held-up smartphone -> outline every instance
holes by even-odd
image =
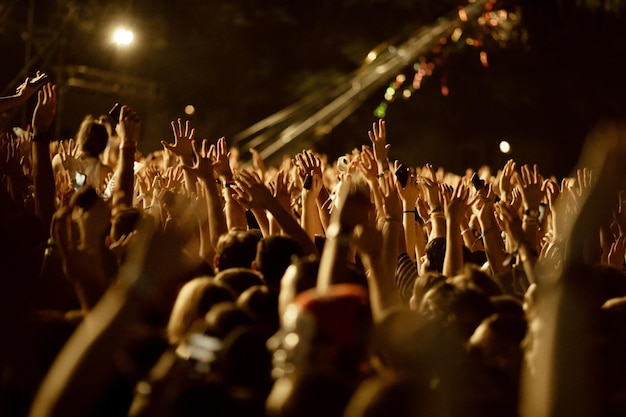
[[[117,124],[119,120],[122,106],[120,103],[115,103],[115,104],[110,110],[108,114],[113,120],[115,124]]]
[[[74,180],[72,182],[73,187],[76,191],[77,190],[81,188],[85,185],[86,181],[86,176],[84,173],[76,172]]]
[[[484,180],[480,179],[477,173],[475,171],[471,178],[472,183],[474,187],[476,190],[477,191],[481,190],[484,186],[485,184]]]
[[[303,182],[303,188],[307,190],[310,190],[312,186],[312,176],[309,174],[305,174],[305,176]]]
[[[547,204],[545,203],[540,203],[539,208],[539,213],[538,222],[541,223],[543,222],[543,219],[545,215]]]
[[[29,80],[28,84],[33,87],[38,86],[42,84],[47,80],[48,76],[46,73],[42,73],[37,76]]]
[[[399,182],[402,187],[402,188],[406,187],[410,174],[410,169],[402,164],[400,164],[396,170],[395,175]]]

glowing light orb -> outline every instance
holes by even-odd
[[[134,35],[132,31],[128,30],[129,29],[120,28],[115,31],[113,35],[113,42],[119,45],[128,45],[132,43],[134,39]]]

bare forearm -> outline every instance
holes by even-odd
[[[448,228],[446,234],[446,248],[444,257],[443,270],[442,272],[444,276],[453,277],[462,271],[463,267],[463,262],[462,239],[460,235],[460,223],[453,219],[448,219]]]
[[[134,160],[136,148],[133,144],[127,144],[120,147],[120,151],[116,175],[117,177],[116,189],[122,191],[121,202],[128,207],[132,207],[134,188]]]
[[[35,135],[32,145],[33,178],[35,190],[35,204],[37,216],[41,219],[47,229],[51,223],[51,220],[55,210],[55,184],[49,152],[50,135],[46,132],[42,132]]]
[[[323,235],[324,231],[317,207],[316,201],[303,195],[303,200],[301,220],[301,225],[311,239],[315,239],[315,235]]]
[[[277,222],[285,233],[295,239],[301,245],[304,255],[313,254],[317,254],[317,249],[313,241],[302,228],[293,216],[286,210],[275,200],[271,200],[271,204],[267,208]]]

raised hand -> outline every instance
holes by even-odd
[[[262,179],[256,173],[243,170],[235,174],[235,181],[237,185],[236,191],[238,195],[237,200],[242,199],[244,204],[253,207],[258,207],[265,208],[272,204],[274,197],[271,192],[263,183]]]
[[[511,180],[515,172],[516,164],[514,160],[510,158],[506,163],[499,178],[499,184],[498,184],[501,195],[501,200],[508,201],[512,191],[513,191]]]
[[[219,177],[221,177],[224,181],[229,182],[233,180],[233,175],[232,170],[230,165],[229,154],[227,150],[227,146],[225,137],[219,138],[215,147],[215,154],[214,167],[215,171]]]
[[[265,165],[263,159],[257,150],[253,148],[250,148],[249,151],[252,157],[252,161],[254,170],[258,173],[261,178],[265,179],[266,173],[267,170]]]
[[[137,145],[140,131],[140,119],[136,112],[128,106],[124,105],[121,109],[119,122],[116,128],[118,134],[121,140],[121,147],[128,146],[132,147]]]
[[[508,203],[503,200],[495,204],[495,209],[501,224],[503,227],[507,235],[511,237],[515,244],[523,243],[524,235],[522,227],[522,222],[516,210]]]
[[[64,142],[62,140],[59,144],[59,154],[63,167],[69,174],[72,179],[78,168],[77,160],[82,153],[79,148],[80,148],[79,144],[72,139],[68,140],[70,141]]]
[[[47,132],[55,117],[57,106],[57,86],[47,82],[38,92],[38,101],[33,114],[32,121],[32,125],[35,133]]]
[[[455,224],[459,225],[466,212],[467,206],[467,199],[469,195],[469,188],[460,180],[455,189],[453,189],[451,193],[445,193],[444,198],[445,212],[446,218],[455,222]]]
[[[312,152],[308,150],[304,150],[296,155],[295,158],[296,165],[298,169],[298,173],[303,181],[306,174],[312,175],[312,173],[315,173],[321,177],[322,176],[321,163],[321,159]]]
[[[379,123],[374,122],[371,131],[368,131],[368,135],[372,143],[373,150],[378,166],[380,172],[382,172],[389,169],[388,156],[388,152],[391,146],[390,144],[387,144],[386,125],[385,120],[381,119],[377,122]]]
[[[409,176],[408,180],[404,188],[401,186],[399,182],[396,182],[397,191],[403,203],[405,210],[411,210],[415,209],[417,200],[419,195],[419,188],[416,179],[412,171]],[[396,160],[395,165],[396,170],[398,162]]]
[[[441,203],[439,189],[437,181],[429,177],[424,176],[420,176],[418,179],[418,183],[422,185],[422,187],[424,194],[425,200],[428,204],[431,211],[434,210],[441,209]]]
[[[289,188],[289,173],[282,170],[278,172],[276,179],[272,183],[272,193],[274,197],[280,204],[285,210],[290,211],[291,207],[291,194]]]
[[[611,245],[610,250],[608,254],[608,261],[609,265],[613,266],[621,271],[624,265],[625,256],[626,248],[626,235],[619,235],[616,239]]]
[[[377,181],[378,169],[375,158],[374,154],[371,148],[364,145],[360,154],[358,167],[361,172],[369,182],[373,182]]]
[[[524,207],[525,210],[537,210],[542,200],[545,193],[544,182],[543,178],[539,172],[537,165],[534,165],[532,172],[528,165],[523,165],[521,168],[521,174],[519,177],[519,189],[521,193]]]
[[[188,120],[183,124],[182,118],[178,118],[177,122],[172,120],[171,125],[175,142],[171,144],[165,141],[161,141],[161,143],[165,149],[167,149],[176,155],[180,157],[184,165],[191,166],[193,162],[193,152],[192,145],[195,135],[195,128],[191,128],[190,121]]]
[[[191,165],[183,165],[183,169],[191,172],[204,181],[210,186],[214,186],[214,184],[210,184],[215,180],[214,172],[215,162],[215,158],[216,150],[214,144],[209,147],[209,143],[207,139],[203,139],[200,149],[198,149],[198,143],[194,140],[192,143],[192,151],[195,156],[195,162]]]

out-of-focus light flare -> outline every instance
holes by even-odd
[[[485,51],[481,51],[480,54],[480,60],[482,65],[486,68],[489,66],[487,52]]]
[[[449,95],[449,88],[445,85],[441,87],[441,94],[445,97]]]
[[[453,32],[451,36],[451,40],[454,42],[459,42],[457,41],[461,38],[463,31],[461,28],[457,27]]]
[[[463,22],[467,22],[468,18],[466,12],[464,8],[460,8],[458,12],[460,20]]]
[[[119,28],[114,32],[113,37],[113,42],[119,45],[128,45],[132,43],[134,39],[134,35],[133,32],[127,29],[123,28]]]
[[[388,103],[383,102],[379,104],[379,105],[374,111],[374,115],[378,118],[383,118],[386,116],[387,104]]]
[[[511,146],[509,142],[505,140],[502,140],[499,144],[499,149],[501,153],[506,154],[507,154],[511,152]]]
[[[404,99],[406,99],[410,98],[412,94],[411,90],[407,89],[405,89],[402,94]]]
[[[399,84],[404,83],[405,79],[406,81],[406,76],[403,74],[398,74],[396,78],[396,82],[401,83]]]
[[[184,109],[185,114],[190,116],[195,114],[196,109],[195,108],[193,105],[189,104],[190,105],[186,105]]]

